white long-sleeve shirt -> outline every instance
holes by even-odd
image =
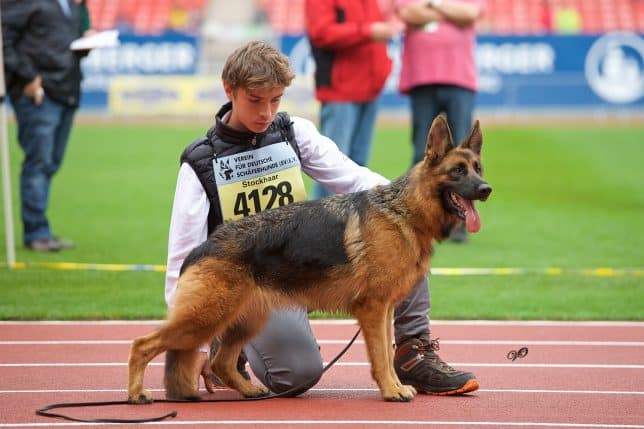
[[[184,163],[179,170],[170,223],[165,291],[166,302],[169,306],[173,299],[181,266],[190,251],[207,239],[207,221],[210,205],[209,199],[195,172],[188,164]],[[302,170],[313,179],[336,193],[358,192],[389,181],[382,176],[358,165],[341,152],[332,140],[322,135],[311,121],[298,117],[292,117],[295,138],[299,149]]]

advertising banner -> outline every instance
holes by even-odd
[[[87,58],[82,61],[82,68],[84,77],[82,85],[82,107],[89,109],[103,109],[107,108],[109,86],[112,78],[116,76],[152,76],[175,75],[194,75],[197,71],[199,55],[198,44],[198,38],[178,33],[168,33],[161,36],[142,36],[123,34],[119,35],[119,45],[111,48],[105,48],[92,50]]]
[[[501,36],[493,35],[479,35],[475,54],[479,77],[478,108],[493,111],[569,111],[574,113],[593,112],[644,112],[644,37],[639,33],[613,32],[594,36],[586,35]],[[207,108],[211,110],[226,99],[220,90],[219,76],[203,76],[198,74],[200,57],[198,38],[179,34],[167,34],[160,37],[123,35],[118,47],[94,50],[83,63],[84,74],[82,108],[102,109],[115,108],[119,113],[174,114],[190,114]],[[314,98],[313,75],[315,67],[307,38],[301,35],[281,37],[280,48],[290,59],[297,77],[287,92],[284,108],[293,103],[302,116],[317,116],[317,103]],[[389,50],[394,66],[381,98],[382,110],[408,111],[408,98],[397,93],[403,40],[398,39],[390,43]]]
[[[505,110],[573,109],[578,111],[591,110],[628,110],[640,112],[644,110],[644,38],[638,33],[615,32],[597,36],[580,35],[509,36],[479,35],[475,54],[479,77],[478,107]],[[311,82],[315,67],[307,38],[288,36],[282,39],[281,50],[288,55],[297,74],[308,77]],[[389,51],[394,63],[393,70],[381,99],[383,109],[399,109],[407,106],[407,98],[399,95],[397,90],[402,46],[402,39],[390,42]]]

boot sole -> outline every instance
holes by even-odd
[[[457,389],[453,390],[439,392],[435,391],[430,391],[423,388],[419,386],[414,386],[418,392],[430,395],[441,396],[458,395],[471,392],[479,389],[479,382],[475,379],[470,379],[461,387]],[[407,383],[402,382],[406,385]]]

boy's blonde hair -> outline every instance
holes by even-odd
[[[288,87],[295,76],[291,68],[287,57],[279,51],[263,41],[252,41],[234,51],[227,59],[222,72],[222,81],[233,88],[262,89],[273,88],[281,86]]]

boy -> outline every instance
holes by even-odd
[[[289,86],[294,76],[286,57],[266,43],[254,41],[236,50],[228,57],[222,73],[224,89],[229,101],[217,113],[215,123],[204,136],[188,146],[182,154],[171,219],[166,280],[166,302],[171,306],[181,266],[189,252],[204,241],[209,233],[222,223],[306,198],[301,171],[336,193],[355,192],[386,183],[387,179],[353,162],[343,154],[331,140],[321,135],[310,121],[278,111],[285,88]],[[297,386],[296,395],[305,392],[318,381],[322,370],[322,357],[310,327],[306,309],[273,312],[265,330],[244,348],[244,354],[257,378],[273,392],[279,393]],[[442,361],[434,351],[429,334],[429,295],[425,278],[398,307],[395,314],[396,368],[401,379],[423,392],[447,394],[464,393],[478,389],[478,383],[473,374],[454,370]],[[212,391],[217,381],[209,369],[208,346],[203,346],[203,376],[207,390]],[[239,371],[247,377],[244,358],[240,357]]]

